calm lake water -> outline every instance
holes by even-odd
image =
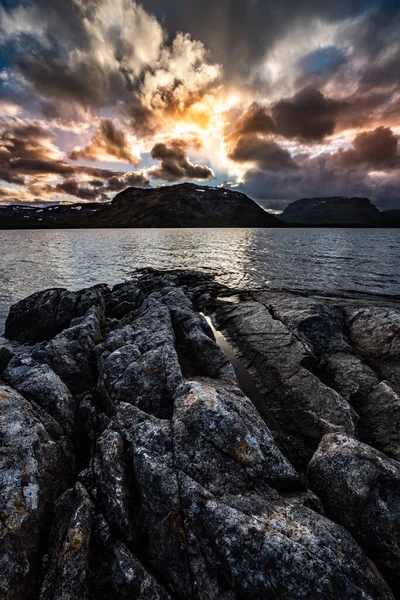
[[[113,284],[130,278],[135,269],[149,266],[157,268],[194,268],[216,273],[220,281],[233,286],[250,287],[264,286],[313,289],[333,292],[347,290],[386,294],[400,294],[400,230],[392,229],[235,229],[141,229],[14,231],[0,231],[1,276],[0,293],[0,327],[2,327],[10,305],[14,302],[37,290],[52,287],[80,288],[102,282]]]

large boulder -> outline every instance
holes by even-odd
[[[324,437],[308,468],[307,472],[309,485],[321,499],[329,517],[340,523],[354,535],[370,557],[396,586],[400,586],[400,463],[387,457],[369,446],[347,436],[336,434],[331,434]]]
[[[76,402],[65,384],[55,372],[46,364],[41,364],[35,361],[29,354],[18,356],[12,359],[3,375],[4,380],[12,386],[23,395],[27,399],[33,401],[39,405],[56,420],[67,434],[71,435],[74,429],[75,423]]]
[[[357,307],[356,309],[347,308],[347,323],[351,342],[361,355],[365,361],[379,373],[382,379],[388,380],[396,392],[400,394],[400,312],[399,308],[381,307]]]
[[[23,342],[34,343],[50,339],[69,326],[73,319],[83,316],[91,306],[105,307],[105,301],[104,297],[109,291],[107,285],[100,284],[90,288],[81,290],[77,292],[71,292],[63,288],[55,288],[35,293],[11,306],[5,325],[5,336],[9,339],[16,339]]]

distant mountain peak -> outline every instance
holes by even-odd
[[[280,220],[265,211],[257,204],[243,193],[222,188],[218,188],[189,183],[181,183],[176,185],[153,188],[128,188],[116,195],[110,203],[82,203],[44,207],[27,207],[22,205],[2,207],[0,214],[0,228],[7,229],[18,228],[114,228],[211,227],[268,227],[283,226]]]

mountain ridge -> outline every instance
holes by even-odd
[[[258,204],[242,193],[222,188],[215,188],[187,183],[157,188],[128,188],[116,195],[110,203],[78,203],[71,205],[55,205],[47,207],[30,207],[17,205],[0,208],[0,229],[85,228],[126,228],[211,227],[275,227],[284,226],[280,220],[263,210]]]

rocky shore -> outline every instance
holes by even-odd
[[[385,298],[329,295],[266,290],[250,291],[230,290],[200,272],[157,272],[149,270],[111,289],[105,284],[76,292],[59,289],[41,291],[12,306],[6,324],[6,337],[19,343],[0,350],[0,597],[9,600],[186,599],[190,600],[287,599],[388,600],[399,596],[400,577],[400,304]],[[217,330],[218,346],[211,325]]]

